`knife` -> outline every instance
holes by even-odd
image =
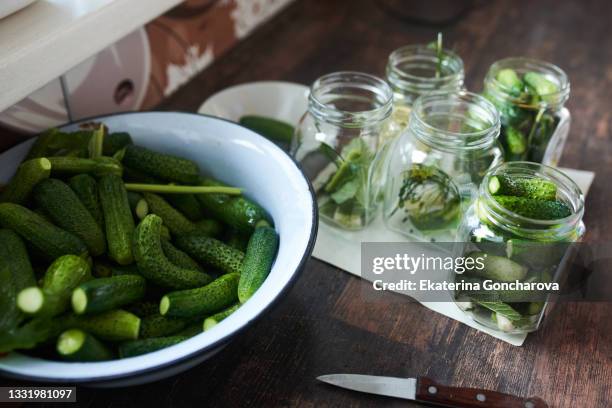
[[[472,388],[456,387],[441,385],[426,377],[410,378],[403,378],[350,374],[331,374],[317,377],[320,381],[343,388],[361,392],[405,399],[432,405],[455,408],[547,408],[547,404],[539,398],[523,398],[498,392]]]

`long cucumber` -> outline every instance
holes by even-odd
[[[134,255],[139,269],[144,277],[158,285],[174,289],[181,289],[197,287],[205,285],[211,281],[211,276],[197,270],[182,268],[171,263],[165,255],[162,248],[160,233],[162,223],[162,219],[156,215],[150,214],[145,217],[138,226],[134,235]]]
[[[115,309],[142,299],[144,297],[146,288],[146,282],[143,277],[136,275],[122,275],[106,278],[102,278],[91,280],[80,285],[72,292],[72,306],[75,313],[82,314],[98,313]]]
[[[33,188],[41,181],[49,177],[51,170],[51,164],[49,160],[45,158],[38,158],[23,162],[18,168],[16,173],[0,196],[0,202],[6,202],[21,203],[26,200]]]
[[[84,242],[92,256],[98,256],[106,252],[106,240],[101,228],[91,214],[72,189],[61,180],[50,178],[39,182],[34,189],[33,194],[36,201],[41,208],[49,215],[56,225],[77,236]]]
[[[237,291],[240,274],[232,273],[221,276],[211,283],[203,287],[194,289],[172,292],[168,293],[161,299],[160,306],[160,313],[165,316],[176,317],[196,317],[216,312],[233,304],[238,300]]]
[[[120,264],[124,266],[133,262],[132,243],[133,232],[135,227],[128,200],[126,191],[121,178],[115,175],[107,175],[100,178],[99,183],[99,194],[104,215],[106,235],[108,247],[109,256]]]
[[[11,229],[16,232],[26,241],[30,243],[48,258],[55,259],[63,255],[68,254],[85,255],[88,249],[81,239],[71,233],[52,224],[39,215],[25,207],[17,204],[9,203],[0,203],[0,225]]]
[[[262,225],[258,225],[250,239],[248,245],[243,263],[238,290],[238,296],[241,303],[246,302],[259,288],[263,283],[269,274],[278,249],[279,239],[276,231],[272,228],[264,221]]]
[[[1,267],[7,267],[13,277],[15,289],[19,291],[27,287],[36,285],[36,281],[31,263],[24,243],[20,237],[14,231],[7,229],[0,229],[0,263]]]

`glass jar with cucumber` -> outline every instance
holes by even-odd
[[[382,162],[378,154],[381,146],[381,133],[392,111],[392,90],[384,80],[368,74],[356,72],[336,72],[321,77],[315,81],[311,87],[308,104],[308,110],[301,119],[292,140],[291,153],[300,164],[304,173],[311,181],[316,192],[320,218],[329,224],[343,229],[356,230],[364,228],[375,216],[377,212],[382,180]]]
[[[499,131],[499,114],[493,105],[482,96],[464,91],[452,92],[436,92],[420,97],[414,104],[408,129],[395,141],[387,160],[383,215],[386,226],[392,230],[422,241],[453,241],[462,213],[476,194],[478,186],[488,169],[501,162],[502,152],[497,142]]]
[[[449,91],[457,91],[462,88],[464,79],[464,69],[463,62],[459,56],[452,51],[442,47],[442,35],[438,35],[438,40],[426,45],[415,45],[405,46],[397,49],[390,54],[386,68],[386,78],[393,91],[393,111],[390,123],[384,133],[384,138],[393,138],[408,126],[411,108],[418,97],[432,91],[442,90]]]
[[[547,299],[553,288],[545,284],[561,283],[567,270],[564,265],[572,253],[572,243],[579,241],[586,231],[582,219],[584,208],[584,198],[578,186],[562,172],[549,166],[527,162],[508,162],[495,167],[488,172],[480,186],[479,197],[468,210],[459,229],[456,250],[458,257],[481,259],[483,267],[451,274],[455,282],[478,284],[480,289],[462,287],[454,293],[456,304],[478,322],[488,327],[510,333],[523,333],[537,330],[543,317]],[[503,286],[509,283],[520,283],[514,287]]]
[[[484,94],[500,111],[502,127],[500,139],[505,151],[505,161],[518,161],[525,160],[554,166],[558,163],[569,131],[570,119],[569,111],[563,107],[570,94],[570,83],[565,72],[553,64],[529,58],[508,58],[496,62],[490,67],[484,82]]]

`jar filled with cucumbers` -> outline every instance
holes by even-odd
[[[357,230],[364,228],[377,214],[382,178],[382,168],[379,153],[381,146],[381,133],[391,113],[392,107],[392,90],[385,81],[375,76],[356,72],[338,72],[323,76],[315,81],[310,90],[308,110],[302,118],[297,128],[292,142],[291,153],[300,164],[304,173],[311,181],[316,192],[320,218],[327,223],[342,229]]]
[[[457,255],[466,258],[480,259],[483,267],[454,273],[452,277],[456,282],[479,285],[479,289],[460,287],[454,294],[457,305],[478,322],[490,328],[509,333],[524,333],[537,330],[543,318],[547,302],[556,290],[554,284],[562,284],[568,270],[567,266],[575,248],[572,244],[581,240],[585,230],[582,220],[584,209],[584,198],[578,186],[567,176],[555,168],[531,162],[509,162],[492,169],[485,177],[480,187],[479,196],[467,212],[459,229],[457,249]]]
[[[421,241],[452,242],[462,214],[476,194],[478,186],[488,169],[498,164],[502,158],[502,152],[497,142],[499,131],[499,114],[493,105],[482,96],[464,91],[451,92],[436,92],[420,97],[414,105],[408,129],[393,143],[389,157],[386,161],[386,177],[383,215],[386,226],[390,229]]]
[[[411,109],[416,99],[420,96],[432,91],[442,90],[449,91],[457,91],[462,88],[464,79],[464,69],[463,62],[459,56],[450,50],[443,48],[441,35],[439,35],[438,40],[426,45],[415,45],[405,46],[397,49],[390,54],[386,68],[386,78],[393,91],[393,109],[392,118],[384,133],[384,138],[395,138],[403,129],[407,128]]]
[[[496,62],[490,67],[484,82],[484,94],[500,111],[502,127],[500,139],[505,151],[505,161],[519,161],[523,160],[555,166],[559,160],[569,132],[570,120],[570,113],[564,106],[570,94],[570,82],[565,72],[555,65],[534,59],[522,58],[508,58]]]

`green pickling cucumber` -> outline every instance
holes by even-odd
[[[115,175],[107,175],[100,178],[98,185],[100,201],[104,215],[106,236],[109,256],[121,265],[126,265],[133,262],[132,245],[133,232],[135,228],[125,188],[122,179]]]
[[[134,235],[134,253],[137,265],[142,275],[147,279],[160,286],[175,289],[193,288],[205,285],[211,281],[211,276],[197,270],[182,268],[171,263],[163,252],[160,235],[160,229],[162,224],[162,220],[158,215],[150,214],[145,217],[138,226]]]
[[[57,339],[56,349],[61,358],[65,360],[79,362],[89,362],[110,360],[114,358],[114,354],[108,347],[91,335],[79,329],[69,329],[61,334]]]
[[[128,197],[128,201],[133,214],[137,219],[143,219],[149,212],[149,206],[146,200],[142,196],[141,194],[136,192],[128,191],[127,193]]]
[[[503,207],[510,211],[525,217],[541,220],[555,220],[564,218],[570,216],[572,213],[571,209],[564,203],[560,201],[544,201],[521,197],[497,195],[493,197]]]
[[[161,240],[161,244],[164,254],[170,262],[179,267],[194,270],[203,271],[200,265],[187,254],[174,246],[170,241],[166,240]]]
[[[271,140],[286,143],[291,143],[294,131],[294,128],[290,124],[271,118],[253,115],[244,115],[239,120],[239,124],[248,128]]]
[[[0,353],[9,352],[16,349],[30,349],[55,337],[61,333],[66,327],[66,323],[65,319],[59,318],[37,317],[18,327],[13,327],[12,329],[0,331]]]
[[[26,241],[30,243],[48,258],[55,259],[66,254],[85,255],[87,252],[87,248],[83,241],[75,235],[52,224],[39,215],[25,207],[11,203],[0,203],[0,225],[11,229],[16,232]]]
[[[550,80],[543,75],[539,73],[535,72],[527,72],[524,76],[525,83],[534,89],[538,96],[545,96],[557,93],[559,89],[556,83]]]
[[[199,169],[196,163],[190,160],[166,154],[159,153],[140,146],[127,145],[123,162],[126,166],[149,175],[169,181],[181,183],[192,184],[197,183],[199,176]]]
[[[132,341],[121,344],[119,348],[119,353],[121,358],[127,358],[149,353],[166,348],[186,340],[189,337],[183,336],[170,336],[168,337],[158,337]]]
[[[537,200],[552,201],[556,200],[557,188],[555,184],[547,180],[538,178],[511,177],[504,175],[492,176],[489,181],[489,190],[491,194],[523,197]]]
[[[60,132],[57,128],[52,128],[40,134],[34,142],[27,155],[24,161],[47,156],[48,147],[53,141]]]
[[[269,216],[263,208],[254,202],[242,196],[236,197],[223,194],[198,194],[197,197],[201,205],[206,216],[210,216],[240,231],[250,234],[253,230],[255,225],[259,220],[264,219],[271,223],[272,222]],[[201,181],[201,185],[206,186],[223,186],[223,184],[211,179],[205,179]]]
[[[124,309],[129,312],[132,313],[141,318],[153,315],[159,315],[159,302],[149,301],[140,301],[125,307]]]
[[[189,233],[195,230],[195,225],[181,213],[173,207],[159,195],[151,193],[143,193],[143,196],[148,204],[150,212],[157,215],[162,218],[164,226],[167,226],[172,235],[180,235]]]
[[[197,221],[202,219],[202,213],[200,205],[194,194],[168,194],[163,197],[171,204],[171,205],[182,213],[186,217],[191,221]]]
[[[120,309],[93,315],[69,316],[71,326],[85,331],[102,340],[115,341],[133,340],[138,338],[140,327],[141,319],[137,316],[124,310]]]
[[[263,225],[258,225],[255,230],[249,241],[242,267],[238,289],[238,296],[241,303],[245,303],[259,288],[263,283],[269,274],[278,249],[279,239],[277,233],[264,220]]]
[[[144,278],[138,275],[121,275],[105,278],[93,279],[78,286],[72,293],[71,301],[74,312],[78,314],[83,314],[98,313],[115,309],[142,299],[144,297],[146,288],[146,282]]]
[[[481,277],[487,279],[492,279],[498,281],[511,282],[524,279],[528,271],[528,268],[516,262],[504,257],[492,255],[482,252],[472,252],[465,258],[470,258],[474,259],[475,265],[480,265],[481,261],[484,266],[482,269],[476,267],[469,270],[469,274]]]
[[[82,258],[74,255],[64,255],[53,262],[47,270],[43,278],[41,288],[34,286],[26,288],[19,292],[17,299],[17,304],[20,310],[30,315],[47,316],[55,316],[61,314],[69,308],[70,297],[73,289],[85,281],[91,279],[91,272],[89,263]]]
[[[171,292],[167,294],[161,299],[160,306],[160,313],[165,316],[176,317],[194,317],[201,316],[221,310],[233,304],[238,300],[237,292],[240,275],[236,273],[232,273],[221,276],[206,286],[194,289]]]
[[[517,96],[521,93],[523,87],[523,83],[517,74],[513,69],[502,69],[496,74],[496,79],[502,87],[509,91],[512,95]]]
[[[203,331],[209,330],[213,327],[236,311],[240,307],[241,303],[236,303],[228,308],[211,316],[206,318],[203,323]]]
[[[219,221],[211,219],[203,219],[195,223],[197,231],[214,238],[220,237],[224,230],[223,225]]]
[[[198,323],[191,324],[173,335],[178,336],[192,337],[199,334],[203,332],[202,328],[204,328],[202,324],[198,322]]]
[[[244,253],[231,247],[216,239],[207,236],[198,232],[177,237],[175,242],[178,248],[184,251],[191,256],[197,261],[201,263],[220,270],[226,273],[240,273],[242,268],[242,264],[244,257]]]
[[[7,229],[0,229],[0,268],[6,267],[12,273],[15,290],[19,291],[27,287],[36,285],[36,281],[33,269],[25,246],[22,240],[14,231]]]
[[[510,154],[518,159],[523,157],[527,150],[527,140],[523,133],[515,128],[510,126],[505,129],[505,141]]]
[[[78,237],[84,242],[92,256],[98,256],[106,252],[106,242],[104,234],[94,218],[71,188],[65,183],[59,180],[50,178],[42,181],[34,188],[33,195],[38,205],[48,214],[55,224]]]
[[[49,177],[51,170],[51,164],[49,160],[45,158],[37,158],[22,163],[18,168],[16,173],[0,196],[0,202],[6,202],[21,203],[26,200],[33,188],[41,181]]]
[[[232,229],[227,232],[225,237],[224,242],[229,246],[243,252],[246,251],[250,237],[249,235],[240,232]]]
[[[104,228],[104,221],[103,214],[99,198],[97,182],[91,175],[85,174],[80,174],[72,177],[69,181],[69,186],[74,192],[92,216],[103,232]]]
[[[72,157],[49,157],[48,159],[51,164],[51,173],[54,175],[78,174],[85,173],[98,177],[111,174],[118,176],[122,175],[123,169],[120,162],[110,157],[100,157],[95,159]]]
[[[160,337],[172,335],[186,328],[192,321],[192,319],[167,317],[159,314],[159,308],[157,308],[156,314],[147,316],[142,318],[140,330],[139,338],[143,339],[145,338]]]
[[[112,156],[120,150],[128,145],[133,144],[131,137],[129,133],[123,132],[116,132],[105,135],[103,142],[103,154],[106,156]]]
[[[16,300],[18,291],[15,286],[13,273],[4,259],[0,259],[0,351],[9,351],[11,350],[5,350],[3,343],[7,343],[9,339],[3,339],[3,333],[8,333],[17,326],[21,319],[21,314],[16,305]]]

